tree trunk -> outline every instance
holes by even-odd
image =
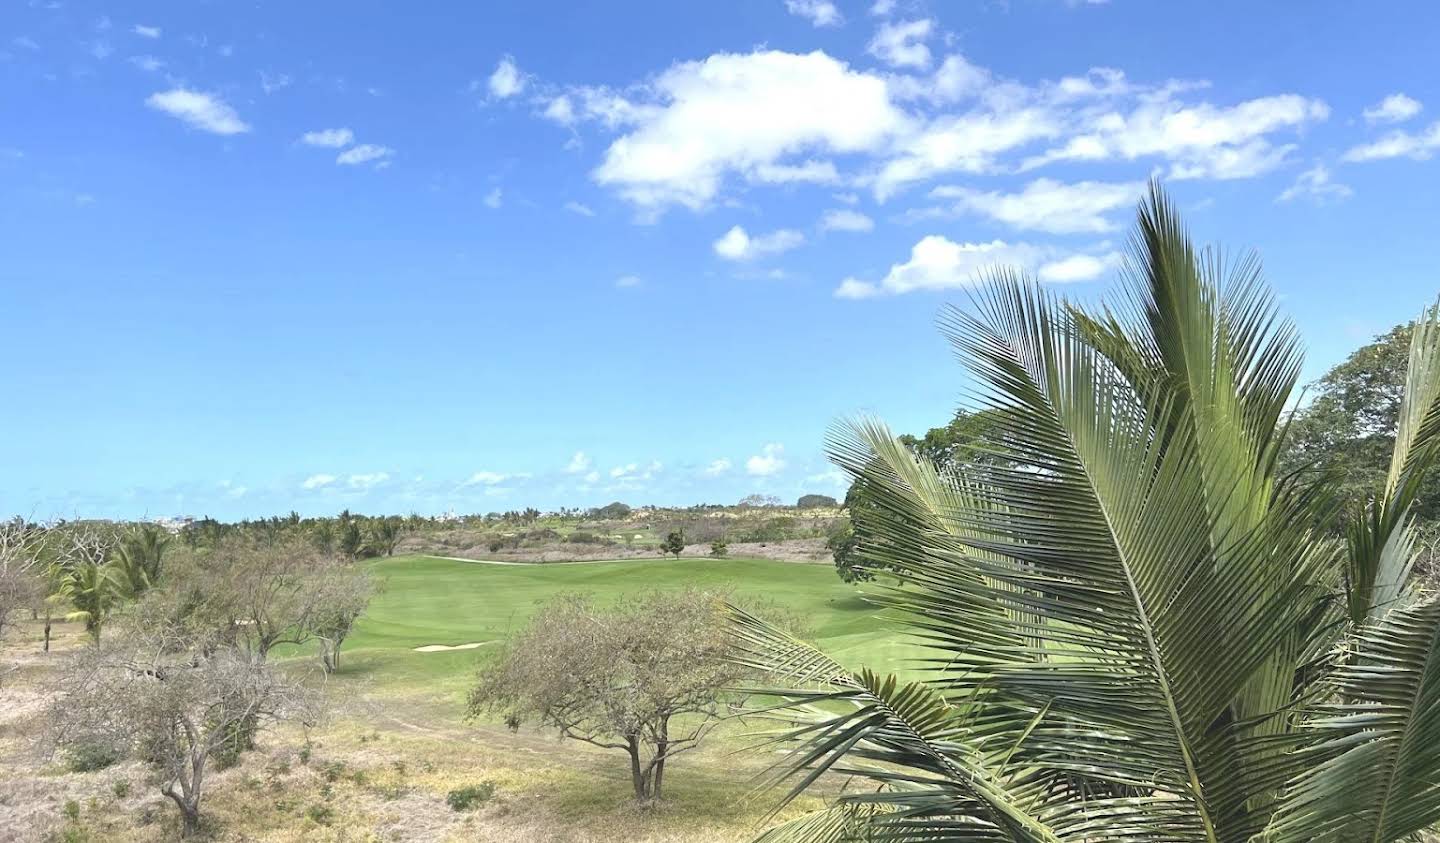
[[[649,776],[642,768],[640,756],[640,744],[637,737],[627,737],[627,750],[630,756],[633,787],[637,801],[644,801],[648,798],[649,790]]]
[[[668,717],[663,717],[659,723],[658,736],[651,788],[651,798],[658,801],[662,798],[663,779],[666,760],[666,753],[668,749]]]
[[[44,638],[43,651],[48,653],[50,649],[52,630],[52,620],[49,614],[47,613],[44,624]]]

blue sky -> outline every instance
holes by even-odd
[[[1150,175],[1165,179],[1200,239],[1261,250],[1269,278],[1307,340],[1311,378],[1371,335],[1413,315],[1437,292],[1440,129],[1435,4],[1164,2],[757,0],[733,3],[97,3],[8,0],[0,14],[0,332],[8,399],[0,416],[0,512],[40,517],[440,511],[635,503],[733,502],[745,493],[841,492],[821,450],[835,419],[868,411],[909,432],[944,422],[966,386],[933,322],[984,264],[1017,263],[1076,296],[1096,296],[1109,285],[1136,194]]]

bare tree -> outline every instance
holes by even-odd
[[[39,584],[35,570],[38,564],[38,555],[43,539],[43,528],[18,518],[0,524],[0,639],[4,635],[8,623],[14,612],[23,608],[34,606]]]
[[[238,728],[257,730],[282,719],[312,719],[317,711],[316,696],[275,672],[249,652],[233,647],[197,646],[197,641],[172,627],[134,624],[104,648],[90,648],[78,655],[63,674],[49,711],[53,745],[62,752],[83,751],[101,744],[116,757],[142,758],[155,770],[161,792],[175,802],[181,816],[183,838],[198,830],[208,763]]]
[[[667,760],[696,747],[715,725],[722,712],[722,692],[739,678],[737,666],[727,657],[730,645],[720,611],[722,596],[712,592],[685,590],[651,593],[630,597],[612,609],[600,609],[584,596],[565,596],[544,607],[512,641],[498,660],[482,672],[468,699],[470,716],[500,711],[514,729],[530,716],[564,736],[628,753],[634,791],[637,800],[660,800]],[[678,719],[686,725],[682,731],[673,731]]]

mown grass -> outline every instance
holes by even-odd
[[[729,590],[739,601],[779,607],[802,621],[806,635],[843,663],[889,669],[902,668],[915,651],[857,588],[839,581],[831,566],[748,559],[651,559],[579,564],[487,565],[413,555],[369,562],[384,588],[343,648],[342,670],[335,681],[365,683],[378,692],[408,695],[422,693],[457,713],[478,662],[513,631],[520,629],[541,604],[565,592],[587,593],[603,603],[646,589],[677,589],[689,586]],[[480,649],[426,653],[415,652],[416,647],[435,644],[453,645],[493,641]]]

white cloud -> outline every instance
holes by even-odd
[[[836,209],[828,211],[823,215],[819,225],[822,231],[868,232],[874,229],[874,221],[863,213],[849,209]]]
[[[838,469],[830,469],[816,474],[810,475],[805,478],[805,483],[832,487],[847,487],[851,479],[846,474]]]
[[[633,275],[625,275],[616,279],[615,286],[622,289],[641,286],[642,280],[639,276]]]
[[[577,451],[568,464],[565,471],[572,474],[583,473],[589,471],[594,461],[583,451]]]
[[[467,487],[480,485],[483,486],[496,486],[510,479],[512,475],[488,471],[479,471],[472,474],[467,480],[462,483],[462,486]]]
[[[97,40],[91,44],[88,51],[95,59],[103,61],[114,53],[114,48],[107,42]]]
[[[302,488],[309,490],[313,490],[327,487],[333,484],[338,479],[335,475],[321,473],[312,475],[306,478],[302,483]]]
[[[637,106],[622,99],[626,107],[618,110],[635,128],[611,143],[593,177],[598,183],[615,188],[631,202],[655,212],[672,203],[698,209],[714,200],[729,173],[757,182],[830,175],[824,166],[801,162],[795,171],[793,156],[808,153],[852,153],[879,150],[910,121],[890,100],[883,78],[854,71],[844,63],[818,51],[803,55],[769,51],[748,54],[715,54],[704,60],[675,64],[648,87],[656,105]]]
[[[330,148],[343,148],[354,142],[354,132],[347,127],[306,132],[300,138],[301,143],[312,146]]]
[[[1141,157],[1160,156],[1173,161],[1171,178],[1246,179],[1282,165],[1293,145],[1276,146],[1264,136],[1283,129],[1295,129],[1329,118],[1329,108],[1323,101],[1292,94],[1256,98],[1226,108],[1206,103],[1186,105],[1168,95],[1146,97],[1126,115],[1110,109],[1084,118],[1080,132],[1062,145],[1026,162],[1027,168],[1057,161],[1133,160]]]
[[[1045,263],[1039,266],[1037,273],[1040,280],[1057,283],[1082,282],[1095,279],[1109,269],[1119,266],[1123,260],[1123,256],[1117,251],[1098,256],[1083,254],[1078,254]]]
[[[897,4],[897,0],[875,0],[868,12],[873,16],[882,17],[890,15],[894,10]]]
[[[595,211],[586,205],[576,201],[567,201],[564,205],[564,209],[582,216],[591,217],[595,217]]]
[[[732,467],[732,463],[730,459],[726,458],[719,458],[714,460],[703,470],[703,474],[710,477],[714,477],[722,475],[730,471]]]
[[[492,96],[503,99],[514,96],[522,92],[526,86],[526,78],[520,71],[511,56],[506,55],[501,58],[496,68],[488,79],[488,88]]]
[[[589,471],[582,479],[585,484],[590,484],[592,485],[600,480],[601,476],[598,471]]]
[[[150,39],[157,39],[161,37],[162,31],[159,27],[136,24],[131,29],[132,33],[139,36]]]
[[[356,165],[380,159],[385,159],[394,155],[394,150],[388,147],[374,144],[359,144],[343,151],[336,157],[336,163],[340,165]]]
[[[1328,201],[1339,201],[1350,197],[1354,193],[1349,186],[1332,181],[1331,173],[1327,167],[1317,162],[1313,167],[1299,174],[1295,182],[1277,197],[1278,202],[1289,202],[1299,198],[1307,198],[1317,203],[1322,204]]]
[[[483,203],[488,207],[492,209],[497,209],[502,206],[503,198],[503,190],[499,187],[495,187],[483,197]]]
[[[1425,160],[1430,158],[1440,146],[1440,122],[1436,122],[1422,132],[1412,133],[1405,131],[1396,131],[1374,142],[1354,147],[1344,153],[1342,160],[1349,162],[1360,162],[1405,157],[1417,160]]]
[[[916,291],[936,291],[970,286],[983,277],[984,273],[999,267],[1011,267],[1034,271],[1041,280],[1059,283],[1090,280],[1118,262],[1120,256],[1115,253],[1098,256],[1080,254],[1060,255],[1055,248],[1025,243],[1009,243],[999,240],[983,243],[958,243],[940,235],[928,235],[915,244],[907,261],[893,265],[883,279],[877,283],[853,278],[845,278],[835,291],[836,297],[858,299],[884,294],[901,294]]]
[[[803,244],[805,238],[801,232],[790,229],[780,229],[765,235],[751,237],[741,226],[735,225],[712,244],[716,254],[728,260],[745,261],[782,253]]]
[[[252,128],[242,121],[234,109],[214,95],[183,88],[176,88],[168,91],[155,93],[145,100],[147,106],[175,117],[195,128],[220,135],[230,135],[249,132]]]
[[[23,35],[14,37],[11,42],[15,46],[19,48],[34,51],[40,50],[40,45],[33,39],[28,36]]]
[[[840,26],[844,21],[843,16],[831,0],[785,0],[786,9],[791,14],[809,19],[814,27],[821,27]]]
[[[387,472],[375,472],[377,473],[359,474],[353,474],[348,477],[347,484],[352,489],[364,491],[370,489],[387,481],[391,478]]]
[[[1420,113],[1423,105],[1418,101],[1402,93],[1395,93],[1386,97],[1374,106],[1364,110],[1363,117],[1367,123],[1395,123],[1407,121]]]
[[[156,57],[150,55],[130,56],[129,61],[140,69],[149,72],[155,72],[164,68],[165,63]]]
[[[891,66],[923,69],[931,63],[931,52],[924,42],[930,37],[934,28],[934,22],[928,18],[917,20],[882,24],[867,48],[868,52]]]
[[[908,183],[929,179],[944,172],[957,170],[982,174],[999,169],[998,155],[1038,140],[1057,136],[1064,130],[1061,122],[1052,111],[1038,107],[1026,107],[1002,112],[976,111],[938,118],[922,131],[904,139],[899,145],[898,154],[882,166],[874,182],[875,196],[884,201]]]
[[[631,463],[615,467],[609,472],[609,476],[614,483],[610,488],[617,489],[637,489],[644,481],[648,481],[663,469],[663,464],[658,461],[652,461],[647,465],[643,466],[637,463]]]
[[[970,188],[947,186],[933,189],[931,197],[957,200],[957,209],[974,211],[1017,229],[1042,231],[1055,234],[1107,232],[1117,227],[1105,214],[1134,206],[1146,188],[1141,182],[1123,183],[1084,182],[1066,184],[1043,178],[1032,182],[1018,193],[980,192]]]
[[[747,473],[754,476],[771,476],[782,470],[786,464],[784,457],[784,446],[778,443],[768,443],[761,449],[761,453],[748,458],[745,465]]]

